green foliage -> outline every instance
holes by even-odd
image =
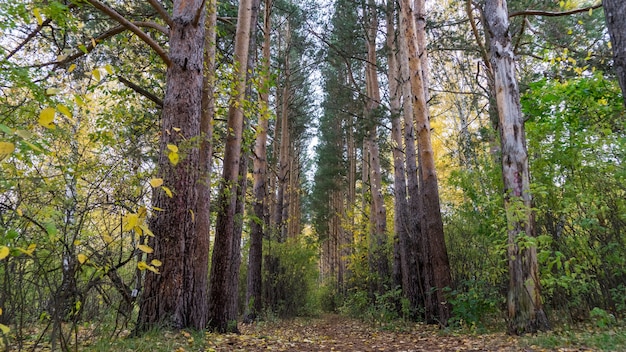
[[[365,290],[354,289],[347,294],[342,305],[338,310],[343,314],[367,321],[375,322],[383,325],[392,323],[399,320],[408,320],[410,316],[410,304],[407,299],[403,297],[401,288],[391,289],[382,294],[376,293],[372,294]]]
[[[452,318],[448,321],[453,325],[457,325],[463,327],[475,327],[484,328],[487,322],[486,318],[496,315],[504,303],[505,297],[502,293],[486,282],[474,281],[469,281],[461,284],[459,289],[448,291],[448,300],[452,307]]]

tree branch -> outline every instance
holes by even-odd
[[[136,92],[142,95],[152,101],[159,107],[163,108],[163,101],[158,97],[152,93],[147,90],[128,80],[118,75],[117,77],[119,81]]]
[[[149,4],[157,11],[162,18],[168,25],[171,28],[173,25],[173,21],[171,17],[164,7],[156,0],[148,0]]]
[[[568,11],[559,12],[536,10],[529,10],[514,12],[509,14],[509,18],[520,16],[537,16],[552,17],[565,16],[575,14],[592,10],[602,7],[602,3],[600,3],[595,5],[579,9],[572,10]]]
[[[127,28],[134,33],[154,50],[162,59],[168,67],[172,64],[171,60],[163,48],[137,26],[114,10],[106,5],[97,0],[85,0],[99,10],[106,14],[114,20],[118,22],[123,26]]]

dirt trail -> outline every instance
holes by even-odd
[[[216,337],[213,348],[216,351],[378,351],[521,351],[530,352],[534,350],[520,347],[516,338],[501,334],[477,335],[458,335],[441,333],[437,327],[419,324],[402,331],[385,331],[360,321],[336,315],[328,315],[318,319],[299,319],[268,323],[261,323],[241,326],[241,335],[224,335]]]

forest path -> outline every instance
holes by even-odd
[[[326,315],[319,318],[302,318],[272,322],[262,322],[250,325],[241,325],[241,335],[214,335],[209,338],[211,351],[372,351],[522,351],[529,352],[538,350],[522,347],[517,338],[502,333],[481,335],[469,335],[441,332],[438,327],[421,324],[415,324],[399,331],[384,330],[362,321],[338,315]],[[577,351],[574,349],[562,349],[558,351]]]

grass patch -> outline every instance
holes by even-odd
[[[588,326],[582,326],[580,327],[564,327],[548,332],[539,333],[535,335],[524,337],[520,340],[520,344],[532,348],[540,348],[553,349],[561,347],[572,348],[590,349],[602,351],[626,351],[626,326],[600,328]]]

